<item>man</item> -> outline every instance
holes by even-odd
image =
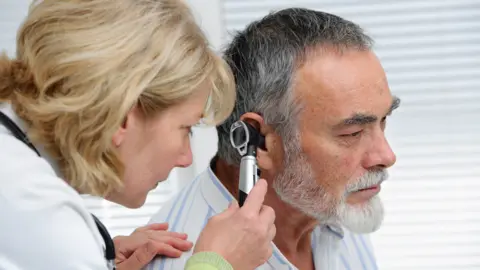
[[[334,15],[305,9],[292,8],[273,13],[258,21],[253,22],[244,31],[238,32],[224,54],[234,72],[238,95],[235,110],[229,119],[218,128],[219,149],[209,168],[154,216],[152,222],[169,221],[171,230],[188,233],[190,240],[195,242],[202,228],[208,219],[225,209],[238,193],[238,166],[241,157],[230,144],[229,133],[231,124],[240,119],[257,127],[265,137],[266,150],[258,149],[257,156],[262,178],[268,181],[270,187],[264,202],[275,210],[277,234],[274,240],[273,254],[269,261],[258,269],[319,269],[323,270],[340,269],[377,269],[373,250],[366,234],[378,230],[383,218],[383,208],[378,194],[382,182],[387,179],[386,169],[395,163],[395,157],[384,135],[386,118],[399,104],[399,100],[391,95],[383,68],[371,49],[371,39],[355,24]],[[182,269],[190,253],[186,253],[179,259],[159,259],[151,263],[151,269]]]

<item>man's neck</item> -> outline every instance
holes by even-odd
[[[318,224],[316,220],[307,216],[284,202],[280,199],[270,184],[265,199],[264,204],[270,206],[275,210],[276,216],[275,223],[277,232],[273,242],[286,258],[293,263],[303,259],[307,256],[311,256],[311,234],[313,230]],[[238,183],[239,171],[237,167],[226,164],[223,160],[216,160],[212,169],[219,180],[234,197],[237,198],[238,190]],[[262,174],[262,178],[266,179],[270,183],[272,182],[267,175]]]

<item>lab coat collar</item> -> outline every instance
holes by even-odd
[[[12,107],[11,104],[7,103],[0,103],[0,111],[4,113],[7,117],[8,116],[25,134],[27,129],[26,126],[25,122],[17,116]],[[49,163],[55,172],[55,173],[59,178],[63,178],[63,176],[60,171],[59,168],[58,163],[45,151],[44,147],[38,144],[34,144],[35,148],[39,151],[40,155]]]

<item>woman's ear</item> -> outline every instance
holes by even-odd
[[[117,131],[113,134],[112,138],[112,142],[115,147],[119,147],[121,145],[125,138],[128,130],[131,129],[133,122],[137,120],[138,116],[138,109],[135,108],[137,107],[135,107],[130,110],[129,111],[125,117],[121,125],[118,127]]]
[[[127,130],[127,124],[129,116],[127,115],[122,123],[122,124],[113,135],[112,138],[112,142],[115,147],[119,147],[122,143],[125,137]]]

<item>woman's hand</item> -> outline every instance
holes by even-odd
[[[116,257],[115,262],[117,266],[117,270],[139,270],[149,263],[156,255],[163,255],[176,258],[181,256],[182,252],[190,250],[194,244],[186,240],[188,235],[181,233],[167,231],[168,227],[168,223],[157,223],[138,228],[129,236],[118,236],[113,239],[115,245]]]
[[[208,251],[217,253],[227,260],[235,270],[253,269],[265,263],[272,254],[272,247],[271,242],[275,236],[276,230],[274,223],[275,218],[275,214],[272,208],[263,205],[264,198],[267,191],[267,182],[263,179],[257,182],[257,183],[248,196],[242,208],[238,208],[238,204],[234,203],[224,212],[211,218],[202,232],[195,246],[194,253]]]

